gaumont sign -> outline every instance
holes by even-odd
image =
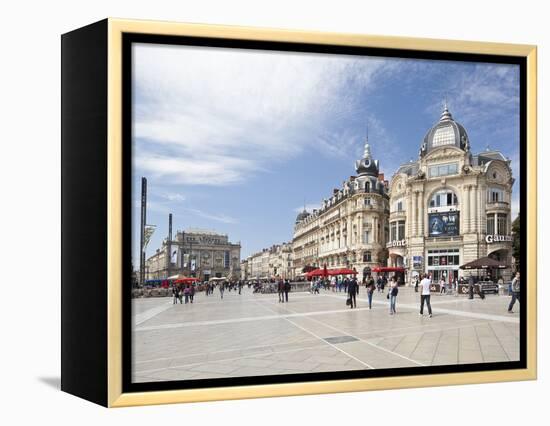
[[[513,240],[512,236],[510,235],[487,235],[485,239],[487,243],[492,244],[492,243],[503,242],[512,242]]]
[[[398,247],[405,247],[406,245],[406,240],[404,239],[400,240],[395,240],[388,242],[386,246],[387,248]]]

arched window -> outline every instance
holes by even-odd
[[[458,200],[455,193],[451,190],[441,190],[434,193],[431,198],[429,202],[429,207],[432,208],[456,206],[458,205]]]

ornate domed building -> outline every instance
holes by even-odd
[[[293,237],[293,262],[295,275],[303,274],[304,267],[351,268],[358,272],[359,278],[370,273],[371,268],[386,262],[386,241],[388,234],[387,222],[389,210],[388,183],[379,169],[379,161],[372,158],[370,147],[367,139],[364,149],[363,157],[355,162],[356,175],[350,176],[339,189],[334,189],[331,196],[322,200],[320,209],[308,212],[304,209],[297,217]]]
[[[402,266],[406,268],[409,283],[417,274],[430,273],[434,280],[444,279],[448,282],[464,273],[458,266],[488,255],[511,265],[511,201],[513,180],[510,162],[500,152],[487,150],[478,154],[472,153],[468,135],[464,127],[454,120],[446,105],[439,120],[427,133],[421,144],[418,160],[403,164],[392,177],[389,189],[390,199],[388,262],[389,266]],[[498,272],[508,278],[510,270]]]

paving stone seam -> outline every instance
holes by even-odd
[[[328,342],[319,336],[312,332],[302,327],[285,317],[284,319],[296,327],[303,330],[303,331],[312,335],[320,340],[326,344],[343,353],[349,357],[356,360],[356,361],[370,369],[374,369],[375,368],[352,355],[348,353],[342,349]],[[266,309],[272,312],[275,312],[270,309],[262,305],[260,306],[263,306],[265,310]]]
[[[369,345],[378,349],[392,354],[424,367],[424,364],[399,354],[386,349],[375,344],[367,341],[351,334],[347,333],[350,336]],[[314,318],[306,317],[306,319],[313,321],[332,329],[340,333],[346,334],[345,332]],[[291,310],[288,311],[292,312]]]

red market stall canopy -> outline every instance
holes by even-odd
[[[336,269],[328,269],[325,268],[321,269],[316,269],[305,274],[306,277],[325,276],[348,275],[356,275],[357,271],[350,269],[346,268]]]
[[[184,278],[180,278],[174,281],[175,284],[191,284],[200,280],[194,277],[182,277]]]
[[[479,259],[478,259],[460,266],[460,269],[468,270],[475,269],[505,269],[511,267],[503,262],[502,262],[489,257],[484,257]]]
[[[404,272],[405,270],[405,268],[401,267],[388,267],[378,266],[380,267],[376,267],[372,268],[372,272],[378,272],[376,273],[383,272]]]

